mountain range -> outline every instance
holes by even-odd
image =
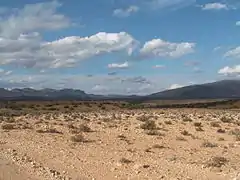
[[[63,89],[59,90],[51,89],[45,89],[37,90],[29,88],[17,89],[8,90],[0,87],[0,100],[108,100],[106,99],[115,100],[135,100],[139,99],[143,100],[156,99],[180,99],[212,99],[235,98],[240,98],[240,80],[222,80],[224,81],[219,81],[212,83],[203,84],[197,85],[193,85],[175,89],[159,92],[145,96],[139,96],[133,95],[129,96],[119,95],[100,95],[88,94],[81,90],[69,89]]]
[[[211,99],[232,98],[240,98],[240,80],[222,80],[224,81],[219,81],[211,83],[204,84],[198,85],[193,85],[175,89],[169,90],[164,91],[152,94],[148,96],[149,98],[158,99]]]

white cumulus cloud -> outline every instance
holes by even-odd
[[[218,73],[221,74],[228,76],[229,75],[235,75],[233,76],[238,75],[240,75],[240,65],[238,65],[231,67],[227,66],[219,70]]]
[[[135,13],[139,11],[139,7],[137,6],[129,6],[128,8],[124,9],[115,9],[113,13],[113,16],[120,17],[120,18],[124,18],[130,16],[130,15]]]
[[[208,3],[200,7],[202,7],[202,10],[228,10],[229,8],[227,4],[219,3],[215,2],[217,3]]]
[[[140,54],[143,56],[149,56],[164,57],[177,58],[194,52],[195,43],[184,42],[178,43],[171,42],[165,41],[161,39],[153,39],[153,40],[146,42],[142,48],[140,50]]]
[[[183,87],[183,85],[177,84],[172,84],[168,89],[170,90],[179,88]]]
[[[237,21],[236,24],[236,26],[240,26],[240,21]]]
[[[224,57],[239,58],[240,58],[240,46],[239,46],[235,48],[230,50],[224,54]]]
[[[52,58],[52,67],[64,67],[68,65],[74,65],[76,62],[99,55],[103,54],[116,52],[125,50],[130,55],[134,48],[136,40],[132,36],[125,32],[115,33],[111,33],[101,32],[94,35],[87,37],[77,37],[79,36],[68,37],[52,42],[45,43],[42,48],[44,50],[49,53],[50,58]]]
[[[97,92],[101,92],[101,93],[105,91],[108,91],[109,89],[109,88],[103,85],[98,84],[96,85],[92,88],[92,91]]]
[[[6,37],[17,38],[20,36],[19,35],[23,34],[40,30],[56,30],[64,28],[69,27],[71,24],[70,20],[62,14],[59,14],[55,11],[62,5],[57,1],[53,1],[51,2],[40,3],[34,4],[29,4],[25,5],[22,9],[15,9],[15,13],[11,13],[11,15],[9,16],[5,15],[1,17],[0,26],[0,35]]]
[[[152,67],[158,69],[165,68],[165,65],[156,65]]]
[[[2,59],[1,64],[13,64],[19,66],[27,67],[46,68],[52,68],[71,67],[75,66],[78,62],[98,55],[122,51],[125,51],[129,54],[131,54],[135,46],[136,41],[133,37],[128,34],[124,32],[116,33],[111,33],[101,32],[94,35],[87,37],[82,37],[76,36],[68,37],[51,42],[47,42],[41,41],[41,38],[38,33],[36,33],[25,35],[21,35],[16,40],[0,38],[0,59]]]
[[[128,68],[129,67],[129,63],[127,62],[120,64],[116,63],[108,64],[108,68],[112,69],[116,68],[114,69],[119,69]]]
[[[49,68],[60,68],[73,67],[77,65],[82,61],[96,56],[118,52],[126,53],[131,56],[139,43],[136,39],[126,32],[115,32],[111,33],[105,32],[100,32],[86,37],[74,36],[66,37],[51,41],[44,40],[41,34],[44,31],[51,31],[69,27],[73,24],[70,19],[57,11],[61,4],[57,1],[48,2],[26,5],[21,9],[10,10],[6,9],[0,16],[0,65],[9,65],[17,67],[32,68],[38,68],[38,70],[46,70]],[[173,43],[159,39],[155,39],[145,43],[139,53],[142,56],[151,56],[176,58],[194,52],[195,44],[186,42],[178,43]],[[109,64],[108,68],[126,68],[130,65],[126,62],[122,64]],[[123,12],[132,13],[136,12],[139,10],[137,6],[131,6]],[[156,68],[160,68],[160,66],[156,66]]]

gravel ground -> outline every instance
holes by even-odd
[[[239,111],[182,109],[154,110],[148,110],[137,110],[101,111],[86,113],[52,113],[37,115],[28,115],[16,117],[3,117],[1,121],[0,140],[0,179],[7,180],[23,180],[27,179],[40,180],[47,180],[51,179],[56,180],[89,180],[97,180],[128,179],[135,180],[154,179],[209,180],[240,180],[240,116]]]

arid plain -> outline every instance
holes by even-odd
[[[123,108],[121,103],[92,102],[58,103],[40,103],[36,103],[9,104],[2,106],[1,112],[0,147],[0,180],[83,180],[109,180],[116,179],[143,180],[147,179],[156,180],[161,179],[172,180],[176,179],[185,180],[240,180],[240,114],[238,109],[195,109],[191,108],[171,109],[151,108],[135,109]]]

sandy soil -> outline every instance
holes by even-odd
[[[29,115],[12,118],[13,117],[2,117],[1,121],[0,140],[0,180],[23,180],[27,179],[40,180],[47,180],[51,179],[56,180],[111,180],[116,179],[123,180],[127,179],[132,180],[145,180],[149,179],[156,180],[161,179],[172,180],[176,179],[187,180],[240,180],[240,113],[237,111],[181,109],[176,110],[125,110],[108,112],[104,111],[92,113],[72,113],[68,114],[58,113],[52,113],[35,116]]]

